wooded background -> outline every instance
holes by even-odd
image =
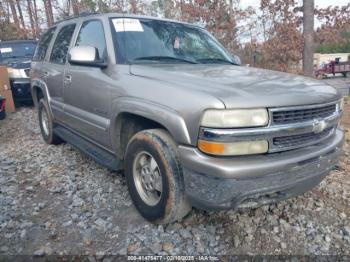
[[[305,4],[301,1],[295,0],[257,0],[260,4],[258,8],[241,8],[240,0],[0,0],[0,40],[19,39],[38,39],[44,30],[51,26],[56,22],[69,16],[76,15],[82,12],[118,12],[149,15],[174,19],[202,25],[208,30],[231,52],[240,56],[244,63],[260,67],[297,73],[301,72],[300,61],[302,61],[304,49],[304,73],[309,76],[313,65],[311,60],[313,51],[325,53],[340,52],[350,52],[350,3],[345,6],[336,6],[336,1],[330,8],[315,8],[313,0],[304,0]],[[319,25],[314,31],[313,16]]]

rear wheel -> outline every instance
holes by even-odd
[[[54,134],[53,129],[53,124],[52,117],[49,111],[47,102],[43,99],[39,100],[38,111],[39,124],[42,136],[44,140],[47,144],[58,144],[62,142],[62,141],[58,136]]]
[[[179,220],[189,212],[191,208],[186,198],[181,166],[178,155],[176,146],[169,134],[165,130],[159,129],[152,129],[139,132],[131,138],[127,147],[125,159],[125,172],[128,188],[132,199],[136,207],[143,217],[154,223],[164,224]]]

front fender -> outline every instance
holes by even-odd
[[[176,142],[180,144],[191,144],[191,139],[185,122],[183,118],[179,115],[177,111],[163,105],[155,103],[145,100],[137,98],[129,97],[120,97],[114,101],[112,105],[112,113],[113,111],[111,122],[111,134],[116,134],[117,128],[117,122],[118,116],[122,113],[128,113],[140,116],[151,120],[158,123],[166,128],[170,133]],[[117,145],[118,137],[113,136],[111,138],[113,145]]]

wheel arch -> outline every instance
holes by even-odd
[[[37,107],[41,98],[43,98],[47,101],[49,102],[50,99],[46,84],[42,81],[38,79],[33,79],[31,83],[31,90],[32,96],[34,103],[35,106]]]
[[[176,143],[181,144],[191,144],[191,140],[184,120],[176,111],[162,105],[156,104],[143,100],[131,98],[118,99],[114,104],[113,109],[114,114],[111,121],[111,128],[110,132],[112,144],[120,159],[124,159],[124,155],[127,143],[133,135],[142,130],[157,128],[161,128],[165,130],[169,133]]]

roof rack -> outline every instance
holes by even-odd
[[[92,15],[101,14],[100,12],[91,12],[85,11],[87,12],[82,12],[78,15],[69,16],[54,23],[54,25],[56,25],[62,22],[73,19],[81,17],[84,17]]]

